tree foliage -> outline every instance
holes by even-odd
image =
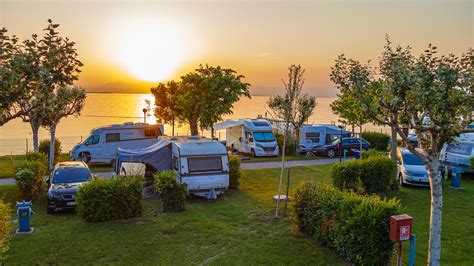
[[[233,104],[243,96],[250,97],[249,84],[242,81],[244,76],[236,74],[234,70],[225,68],[200,65],[198,69],[181,77],[181,82],[174,82],[160,83],[157,87],[150,89],[155,98],[155,115],[163,121],[168,123],[176,121],[189,123],[192,135],[197,135],[199,127],[203,129],[212,127],[214,123],[222,120],[223,115],[232,114],[232,110]]]

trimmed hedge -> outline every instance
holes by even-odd
[[[378,151],[374,149],[368,149],[370,150],[361,153],[361,159],[366,159],[372,157],[380,156],[384,157],[386,156],[386,152]]]
[[[285,155],[288,156],[295,155],[297,154],[298,142],[298,141],[294,139],[290,134],[287,138],[285,148]],[[283,150],[283,146],[284,136],[285,135],[277,133],[275,136],[276,140],[277,140],[277,144],[279,148],[279,155],[282,155]]]
[[[341,191],[330,185],[317,186],[313,183],[304,183],[296,190],[295,201],[295,209],[299,226],[301,230],[321,243],[336,250],[338,254],[357,265],[387,265],[392,254],[393,244],[389,238],[389,217],[401,213],[401,206],[397,199],[381,200],[377,195],[365,196],[345,191]]]
[[[176,174],[172,171],[163,171],[155,174],[154,179],[155,177],[154,185],[161,198],[163,212],[179,212],[185,210],[185,201],[188,194],[187,191],[187,183],[180,183],[176,181]]]
[[[23,162],[16,167],[15,172],[15,177],[16,183],[21,193],[24,200],[32,200],[36,198],[40,194],[43,181],[44,177],[47,172],[47,164],[45,156],[37,153],[32,153],[27,156],[27,161]]]
[[[240,173],[240,166],[241,162],[239,158],[237,157],[229,157],[229,188],[238,189],[239,185]]]
[[[95,179],[81,187],[78,191],[76,197],[77,206],[76,210],[81,215],[83,219],[89,222],[97,222],[118,219],[124,219],[141,216],[143,207],[143,198],[142,194],[143,180],[143,176],[117,176],[112,179],[107,180],[103,179]]]
[[[9,249],[8,241],[8,237],[11,232],[12,228],[12,223],[10,222],[11,218],[11,212],[10,205],[3,202],[3,201],[0,197],[0,265],[4,265],[2,263],[6,258],[6,253]]]
[[[372,149],[373,148],[379,151],[387,151],[389,144],[390,138],[391,137],[386,134],[378,132],[366,131],[365,130],[362,134],[362,138],[366,140],[370,143]]]
[[[335,164],[331,171],[332,182],[334,186],[340,189],[351,190],[357,192],[373,193],[384,192],[390,189],[397,188],[396,174],[397,166],[395,162],[388,158],[380,156],[376,156],[361,160],[353,160]]]

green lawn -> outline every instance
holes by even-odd
[[[17,165],[25,161],[25,155],[8,155],[4,156],[0,156],[0,178],[10,178],[14,177],[14,172],[16,165]],[[96,172],[111,171],[113,170],[111,165],[103,164],[94,164],[89,166],[92,172]],[[62,153],[59,158],[59,161],[65,161],[70,160],[70,155],[67,153]]]
[[[260,170],[243,170],[240,191],[232,191],[215,201],[196,199],[188,200],[185,212],[173,214],[157,214],[158,200],[147,200],[143,217],[134,219],[99,223],[84,223],[75,214],[46,215],[44,199],[34,202],[33,210],[37,213],[32,222],[36,232],[30,236],[12,237],[7,264],[61,264],[65,263],[84,264],[103,263],[146,264],[286,264],[311,265],[348,264],[329,250],[319,246],[317,242],[308,238],[297,230],[294,216],[277,220],[273,217],[274,205],[271,198],[277,192],[279,169],[264,169]],[[474,215],[471,210],[474,206],[474,180],[463,180],[463,190],[449,190],[446,182],[443,223],[442,264],[470,265],[474,263],[470,248],[474,246]],[[414,217],[414,233],[418,236],[417,251],[417,265],[425,264],[427,249],[429,214],[429,189],[402,188],[395,195],[401,199],[406,212]],[[313,180],[317,182],[329,182],[328,172],[331,166],[292,167],[291,191],[304,180]],[[13,203],[19,196],[15,186],[0,186],[0,194],[8,201]]]
[[[289,155],[285,156],[285,160],[287,161],[300,160],[311,160],[328,158],[329,157],[313,156],[309,156],[298,154],[296,155]],[[281,156],[277,156],[279,157],[257,157],[253,158],[247,156],[248,160],[242,160],[242,163],[253,162],[268,162],[281,161]]]

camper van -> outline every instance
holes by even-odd
[[[473,169],[470,164],[470,158],[474,156],[474,133],[464,133],[455,138],[455,141],[449,144],[444,144],[440,154],[440,160],[443,166],[447,166],[449,172],[455,167],[460,168],[462,172],[473,172]]]
[[[226,146],[241,153],[245,153],[249,154],[253,157],[278,156],[279,150],[272,126],[270,122],[264,119],[241,119],[237,120],[227,120],[214,125],[214,130],[219,130],[226,129]]]
[[[189,193],[213,199],[225,191],[229,185],[229,164],[227,151],[224,145],[220,142],[203,137],[197,136],[173,136],[165,139],[171,142],[171,151],[172,155],[171,162],[171,168],[177,175],[180,182],[186,183]]]
[[[301,127],[299,137],[299,144],[300,152],[304,153],[312,151],[317,147],[330,144],[336,140],[341,138],[341,132],[343,138],[350,137],[351,133],[343,129],[342,128],[342,133],[340,128],[335,125],[310,125]]]
[[[85,162],[91,162],[112,163],[116,156],[116,153],[119,148],[124,149],[137,149],[148,146],[156,142],[157,138],[163,135],[164,130],[163,125],[152,125],[141,123],[126,122],[126,123],[101,127],[93,129],[90,134],[85,140],[73,147],[71,154],[72,160],[81,160]]]

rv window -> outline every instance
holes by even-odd
[[[111,142],[120,141],[120,133],[110,133],[106,134],[106,142]]]
[[[469,144],[462,143],[460,144],[451,144],[447,147],[446,152],[453,153],[457,154],[470,156],[473,146]]]
[[[99,143],[100,139],[100,135],[93,135],[87,139],[86,144],[89,145],[94,145],[98,143]]]
[[[254,137],[255,141],[260,142],[271,142],[275,141],[275,138],[273,133],[271,132],[253,132]]]
[[[306,139],[314,143],[319,143],[320,141],[320,133],[318,132],[307,132],[306,135]]]
[[[257,122],[251,122],[255,125],[253,126],[260,127],[264,127],[269,126],[267,122],[255,121]]]
[[[222,171],[222,163],[221,158],[220,156],[217,156],[213,157],[202,157],[188,158],[188,163],[189,173],[209,172]]]
[[[157,134],[155,130],[153,129],[146,129],[144,132],[145,136],[148,137],[153,137],[157,136]]]

